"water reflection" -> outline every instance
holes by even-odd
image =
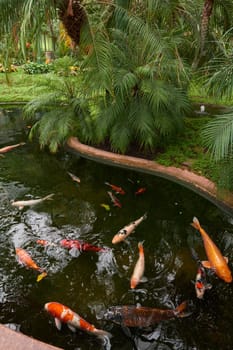
[[[3,111],[0,117],[0,148],[12,143],[25,141],[26,145],[6,154],[4,158],[0,158],[1,173],[0,178],[0,263],[0,295],[1,311],[0,322],[28,335],[68,350],[100,349],[103,345],[95,338],[82,332],[73,333],[64,326],[60,332],[55,328],[54,323],[43,310],[44,304],[49,301],[58,301],[68,306],[97,327],[110,331],[113,335],[111,342],[111,349],[199,349],[233,349],[233,341],[231,330],[233,321],[232,284],[224,284],[213,273],[210,277],[213,288],[207,292],[203,301],[197,300],[193,283],[196,272],[196,262],[192,259],[190,248],[194,248],[202,259],[206,258],[201,237],[190,225],[194,216],[199,217],[206,230],[229,259],[231,269],[233,258],[232,217],[223,212],[205,199],[176,184],[148,175],[100,164],[86,160],[68,152],[63,152],[53,155],[39,149],[37,142],[33,143],[27,140],[28,131],[17,110],[8,114]],[[174,308],[184,300],[188,300],[192,314],[189,318],[166,321],[157,325],[152,329],[124,329],[103,319],[103,313],[108,307],[116,305],[141,305],[160,308]],[[40,282],[36,284],[36,274],[17,263],[15,256],[15,249],[18,245],[26,249],[38,263],[48,271],[48,276]],[[130,290],[130,280],[138,255],[138,241],[144,241],[146,281],[139,284],[135,290]],[[124,226],[147,211],[148,217],[125,242],[115,245],[111,243],[113,236]],[[58,243],[63,239],[73,239],[108,248],[105,252],[78,252],[64,248]],[[55,193],[52,201],[42,203],[34,207],[25,208],[21,211],[11,205],[11,200],[42,197],[50,193]],[[108,195],[105,181],[119,185],[126,191],[126,195],[120,197],[122,208],[113,207]],[[135,196],[134,184],[138,182],[147,189],[141,196]],[[81,181],[78,185],[68,176],[68,171],[79,176]],[[54,245],[42,246],[36,243],[37,239],[43,239],[54,243]],[[102,203],[109,204],[109,211],[102,207]]]

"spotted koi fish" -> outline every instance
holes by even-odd
[[[114,244],[118,243],[126,239],[135,229],[139,224],[147,218],[147,214],[145,213],[143,216],[127,225],[118,231],[118,233],[113,237],[112,242]]]
[[[104,330],[98,329],[93,325],[88,322],[68,307],[60,303],[56,302],[49,302],[45,304],[44,308],[49,314],[53,316],[55,320],[55,324],[59,331],[60,329],[61,331],[62,323],[68,324],[67,325],[74,333],[76,329],[78,329],[94,335],[101,337],[106,337],[110,338],[111,334],[108,332]]]

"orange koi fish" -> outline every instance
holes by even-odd
[[[122,326],[131,327],[148,327],[153,326],[162,321],[170,319],[177,317],[186,317],[191,314],[183,311],[187,308],[187,302],[182,302],[179,306],[174,309],[161,309],[131,305],[115,306],[110,307],[104,314],[104,319],[111,321]]]
[[[118,194],[124,195],[125,193],[125,192],[122,188],[115,185],[108,183],[110,182],[105,182],[106,185],[110,186],[113,191]]]
[[[107,192],[114,206],[116,206],[120,208],[122,207],[122,206],[119,200],[115,197],[111,191],[109,191]]]
[[[60,303],[56,302],[47,302],[44,307],[47,312],[55,318],[55,324],[59,331],[60,329],[61,331],[62,323],[66,323],[69,328],[74,332],[77,329],[84,331],[88,333],[93,334],[100,337],[106,337],[110,338],[111,336],[112,335],[108,332],[100,329],[97,329],[96,327],[85,320],[76,313],[73,311],[68,307]]]
[[[38,275],[37,280],[37,282],[41,281],[43,278],[47,276],[47,273],[43,270],[45,269],[40,268],[31,257],[24,249],[20,248],[16,248],[16,254],[18,258],[19,263],[27,267],[28,268],[33,269],[41,273]]]
[[[82,182],[81,181],[80,178],[73,174],[74,173],[68,172],[67,172],[72,179],[74,181],[78,183]]]
[[[143,244],[140,241],[138,244],[139,253],[139,257],[134,268],[134,269],[133,273],[131,277],[130,284],[131,289],[135,289],[142,279],[144,273],[145,267],[145,261]]]
[[[146,188],[144,187],[142,187],[138,189],[137,190],[135,193],[135,195],[140,195],[146,192]]]
[[[117,234],[113,237],[112,242],[114,244],[118,243],[126,239],[135,229],[141,222],[147,218],[147,214],[145,213],[143,216],[127,225],[120,230],[119,230]]]
[[[21,143],[13,145],[11,145],[1,148],[0,151],[1,155],[3,153],[5,153],[12,150],[13,149],[20,146],[25,145],[24,141],[23,143],[22,141]]]
[[[219,249],[211,239],[209,236],[201,226],[198,219],[194,216],[193,221],[191,224],[193,227],[199,231],[202,237],[207,257],[208,257],[208,261],[202,261],[202,264],[204,267],[213,269],[217,276],[222,279],[226,282],[228,283],[232,282],[232,275],[227,263],[228,259],[224,257],[221,253]]]

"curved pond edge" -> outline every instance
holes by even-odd
[[[59,348],[46,343],[40,341],[26,335],[20,332],[12,330],[6,326],[0,324],[0,349],[9,350],[26,350],[24,349],[31,350],[29,349],[36,350],[64,350],[61,348]]]
[[[158,176],[182,185],[204,197],[211,202],[224,211],[232,215],[233,213],[233,194],[229,192],[222,192],[218,191],[216,185],[205,177],[194,173],[186,169],[183,169],[170,166],[168,167],[161,165],[157,162],[140,158],[118,154],[102,150],[82,143],[75,137],[70,137],[67,141],[67,146],[77,154],[85,158],[110,165],[131,169],[142,172]]]

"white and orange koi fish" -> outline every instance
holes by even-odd
[[[106,337],[110,339],[111,335],[109,332],[99,329],[98,329],[93,325],[88,322],[73,311],[68,307],[58,302],[47,302],[44,307],[47,312],[54,317],[55,321],[55,324],[59,331],[60,329],[61,331],[62,323],[66,323],[69,328],[74,332],[78,329],[97,336],[104,338]]]
[[[42,198],[27,200],[17,201],[13,201],[11,204],[12,206],[17,207],[21,210],[25,207],[23,206],[32,206],[40,203],[46,200],[51,200],[54,195],[55,194],[50,194]]]
[[[67,171],[68,175],[72,178],[72,180],[78,183],[82,182],[81,181],[80,178],[73,174],[74,173],[68,172]]]
[[[142,278],[144,274],[145,266],[145,261],[143,244],[140,241],[138,244],[139,253],[139,257],[134,268],[134,269],[133,273],[131,277],[130,284],[131,289],[135,289],[138,284],[142,281]]]
[[[147,218],[147,214],[145,213],[143,216],[127,225],[120,230],[119,230],[117,234],[113,237],[112,242],[114,244],[118,243],[126,239],[135,229],[141,222]]]
[[[47,276],[47,272],[44,271],[44,269],[39,267],[36,263],[31,257],[28,252],[21,248],[16,248],[16,253],[19,263],[27,267],[28,268],[33,269],[41,273],[38,275],[37,280],[37,282],[41,281],[43,278]]]
[[[11,151],[11,150],[20,146],[25,145],[25,144],[26,143],[23,142],[13,145],[6,146],[2,148],[0,148],[0,154],[1,154]]]
[[[211,239],[209,236],[201,226],[198,219],[195,216],[191,225],[200,232],[200,233],[202,237],[207,257],[208,257],[208,261],[202,261],[202,265],[206,268],[210,268],[213,269],[217,276],[221,279],[228,283],[232,282],[232,275],[227,263],[228,259],[222,255],[219,249]]]

